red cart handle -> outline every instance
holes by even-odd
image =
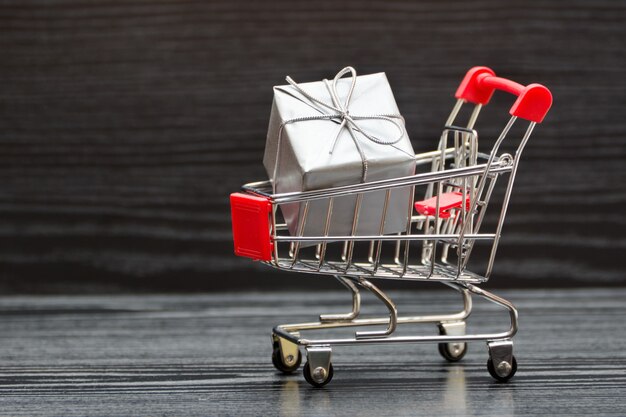
[[[504,78],[497,77],[494,71],[487,67],[473,67],[468,71],[456,92],[455,97],[461,99],[477,104],[487,104],[496,89],[510,93],[518,97],[510,110],[510,114],[540,124],[552,105],[552,95],[546,87],[540,84],[530,84],[526,86]]]

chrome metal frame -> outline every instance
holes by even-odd
[[[317,322],[277,325],[271,334],[284,345],[283,357],[293,354],[295,345],[304,347],[318,365],[313,371],[319,376],[330,372],[324,365],[330,364],[330,346],[387,343],[433,343],[455,344],[473,341],[486,341],[490,350],[497,353],[497,372],[512,364],[512,339],[518,328],[517,311],[511,303],[474,285],[486,282],[491,274],[514,181],[522,152],[536,124],[530,123],[513,156],[507,153],[497,154],[517,118],[511,117],[488,154],[478,152],[478,134],[473,128],[482,106],[475,106],[465,127],[453,126],[464,101],[458,99],[447,121],[436,150],[416,155],[417,167],[430,164],[430,172],[404,177],[311,191],[273,194],[271,181],[246,184],[242,189],[246,192],[264,196],[271,202],[271,236],[274,246],[272,260],[265,263],[276,268],[297,272],[333,275],[352,293],[352,309],[349,313],[321,315]],[[372,283],[370,279],[422,280],[441,282],[461,293],[464,307],[456,313],[417,316],[399,316],[397,307],[390,297]],[[509,312],[510,326],[506,331],[477,334],[465,334],[465,321],[472,311],[472,294],[503,307]],[[363,196],[380,190],[386,190],[378,234],[360,235],[356,233]],[[391,190],[410,187],[406,230],[400,234],[383,234]],[[357,195],[350,235],[329,235],[335,201],[339,198]],[[481,231],[486,210],[499,176],[509,174],[495,231],[487,233]],[[355,332],[354,337],[310,339],[300,336],[301,331],[384,325],[384,330]],[[311,201],[327,200],[327,209],[321,236],[311,236],[304,233]],[[389,317],[359,318],[361,302],[359,289],[368,290],[387,307]],[[466,270],[476,241],[492,242],[484,274],[479,274]],[[438,323],[443,334],[431,336],[393,336],[399,324]],[[437,196],[435,216],[417,215],[413,211],[415,187],[425,187],[425,199]],[[301,208],[295,235],[289,235],[286,224],[278,222],[280,205],[299,203]],[[440,217],[439,196],[452,191],[462,192],[462,206],[451,210],[448,218]],[[411,257],[410,242],[422,242],[421,255]],[[393,261],[382,255],[384,243],[393,243]],[[356,251],[355,246],[361,242],[370,242],[366,257]],[[331,259],[328,247],[340,245],[340,259]],[[314,256],[303,255],[306,244],[315,246]],[[467,196],[470,202],[469,209],[465,204]],[[451,139],[453,146],[447,147]]]
[[[446,283],[463,294],[463,309],[457,313],[419,316],[398,317],[395,304],[387,297],[386,303],[390,311],[390,318],[353,319],[349,320],[323,321],[280,325],[273,328],[273,334],[297,345],[305,347],[316,346],[333,346],[361,344],[392,343],[447,343],[477,341],[485,341],[490,342],[510,340],[517,333],[518,327],[518,315],[517,310],[512,303],[487,291],[467,283]],[[511,323],[509,329],[503,332],[465,335],[413,336],[390,336],[399,324],[436,323],[462,322],[470,316],[472,308],[471,293],[503,307],[508,311]],[[334,338],[310,340],[300,337],[299,332],[307,330],[318,330],[347,327],[370,326],[375,325],[388,325],[387,330],[379,332],[356,332],[353,338]],[[361,278],[357,282],[364,289],[374,285]]]

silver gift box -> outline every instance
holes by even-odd
[[[317,190],[340,186],[413,175],[415,168],[415,155],[386,76],[382,73],[360,76],[341,78],[345,73],[355,70],[347,67],[332,81],[321,81],[297,84],[287,77],[294,84],[274,87],[274,95],[263,163],[277,193]],[[359,213],[356,235],[379,235],[386,190],[364,194]],[[402,189],[394,189],[389,200],[384,227],[384,234],[401,232],[406,230],[411,195],[409,187]],[[351,235],[357,196],[334,198],[329,236]],[[324,198],[310,203],[303,236],[322,236],[324,228],[329,201]],[[291,235],[296,235],[304,204],[293,203],[280,206]],[[377,115],[387,115],[392,117],[378,119]]]

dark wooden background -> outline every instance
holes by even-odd
[[[499,286],[624,285],[626,174],[626,2],[613,0],[563,1],[314,1],[177,1],[1,0],[0,11],[0,291],[7,292],[240,289],[331,285],[329,280],[278,273],[232,255],[227,196],[245,182],[263,178],[262,157],[273,87],[288,74],[303,82],[331,76],[345,65],[354,65],[361,74],[386,71],[417,151],[432,149],[453,102],[452,94],[465,71],[475,65],[492,66],[499,74],[523,83],[540,82],[550,87],[556,104],[525,152],[492,282]],[[483,137],[493,136],[504,123],[509,96],[498,96],[477,127]]]

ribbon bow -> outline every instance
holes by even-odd
[[[368,115],[364,116],[350,115],[349,110],[349,106],[356,83],[357,74],[355,69],[349,66],[338,72],[334,78],[331,85],[327,79],[323,80],[332,100],[332,105],[324,102],[312,96],[303,89],[289,76],[286,77],[286,81],[309,100],[335,112],[331,114],[288,120],[284,124],[297,121],[331,119],[340,119],[341,122],[330,151],[332,153],[344,127],[348,127],[360,133],[372,142],[383,145],[391,145],[400,141],[404,135],[404,129],[402,125],[394,120],[393,118],[403,119],[400,115]],[[393,124],[399,130],[399,136],[393,140],[386,140],[367,133],[364,129],[358,126],[356,120],[366,120],[370,119],[384,120]],[[351,83],[350,88],[344,103],[341,103],[337,90],[337,81],[349,72],[351,75]]]
[[[323,80],[331,98],[332,104],[323,101],[311,95],[298,85],[289,75],[285,80],[303,96],[310,101],[333,112],[314,116],[307,116],[291,119],[283,122],[280,127],[278,136],[277,153],[279,153],[283,129],[288,124],[305,121],[322,120],[339,120],[340,123],[329,153],[332,154],[344,128],[347,128],[363,162],[362,182],[366,182],[367,168],[367,159],[354,132],[358,132],[370,141],[382,145],[393,145],[399,142],[404,136],[405,132],[403,124],[393,119],[404,121],[403,117],[399,114],[354,115],[350,113],[349,108],[352,95],[356,85],[357,77],[356,71],[353,67],[347,66],[337,73],[331,84],[327,79]],[[378,137],[369,133],[356,122],[362,120],[382,120],[392,124],[399,130],[399,137],[390,140]],[[337,86],[337,81],[350,72],[351,84],[344,103],[340,102]],[[278,162],[278,154],[274,170],[274,189],[277,176]]]

